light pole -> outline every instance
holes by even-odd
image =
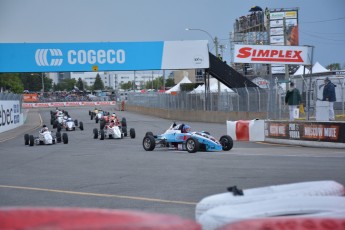
[[[42,84],[41,82],[42,86],[42,93],[44,93],[44,77],[43,72],[40,74],[35,74],[33,73],[30,75],[35,76],[33,75],[40,76],[41,78]]]
[[[219,58],[218,55],[219,57],[218,48],[219,44],[218,43],[218,38],[216,37],[213,38],[213,37],[210,33],[205,30],[201,29],[190,28],[186,28],[185,30],[190,31],[192,30],[199,31],[206,33],[211,39],[214,44],[215,47],[216,57]],[[218,96],[220,96],[220,82],[218,79]],[[218,102],[220,99],[220,97],[218,97]]]

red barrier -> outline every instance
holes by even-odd
[[[0,211],[0,229],[57,229],[61,230],[84,229],[114,229],[139,230],[143,229],[148,230],[173,230],[177,229],[182,230],[201,230],[201,226],[196,222],[176,216],[146,213],[137,211],[130,211],[103,209],[60,208],[2,208]]]
[[[247,220],[229,224],[222,227],[218,230],[345,230],[345,218],[302,218],[289,218],[275,217],[273,218],[260,219],[252,220]]]
[[[236,139],[242,141],[249,141],[249,120],[238,120],[236,123]]]

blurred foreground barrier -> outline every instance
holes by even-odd
[[[209,210],[221,206],[228,206],[251,203],[268,200],[276,199],[284,197],[311,196],[344,196],[345,194],[344,186],[334,181],[312,181],[308,182],[304,182],[287,184],[263,187],[241,190],[236,188],[236,186],[228,188],[229,192],[218,194],[212,195],[204,198],[198,203],[196,207],[195,216],[197,221],[199,220],[200,216]]]
[[[276,217],[274,218],[258,219],[242,221],[234,223],[229,224],[218,229],[220,230],[345,230],[345,217],[341,218],[316,218],[298,217],[300,218],[292,217]]]
[[[227,128],[227,134],[233,138],[233,140],[242,141],[263,141],[265,140],[264,129],[264,125],[265,121],[263,120],[255,119],[253,120],[248,120],[228,121],[226,122]]]
[[[62,230],[83,229],[92,229],[139,230],[177,230],[201,230],[201,226],[192,220],[184,219],[178,216],[157,214],[147,213],[136,211],[113,210],[107,209],[93,209],[71,208],[33,208],[29,207],[21,208],[11,207],[13,208],[0,208],[0,229],[56,229]]]

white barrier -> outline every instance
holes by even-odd
[[[114,101],[87,101],[83,102],[58,102],[40,103],[23,103],[22,106],[24,108],[37,108],[56,107],[61,107],[86,106],[99,106],[116,105],[116,102]]]
[[[23,113],[20,112],[20,101],[18,100],[6,100],[4,101],[0,101],[0,133],[16,128],[24,124],[23,117]]]
[[[231,121],[227,121],[227,135],[231,136],[233,140],[242,141],[263,141],[265,140],[264,129],[264,120],[260,120],[256,119],[254,120],[245,120]]]

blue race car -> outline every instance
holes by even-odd
[[[176,125],[175,123],[164,133],[159,135],[155,135],[151,132],[147,132],[143,140],[143,147],[146,151],[150,151],[154,150],[156,146],[164,148],[165,147],[173,149],[186,150],[190,153],[194,153],[198,151],[228,151],[232,149],[233,145],[233,141],[231,137],[227,135],[222,136],[219,141],[212,136],[207,132],[202,131],[200,132],[191,132],[189,125],[182,124]]]

